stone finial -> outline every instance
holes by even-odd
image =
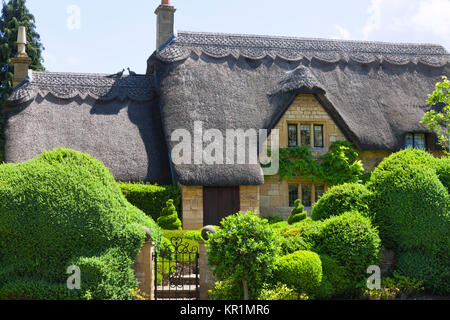
[[[208,233],[216,233],[217,231],[215,227],[213,226],[206,226],[202,229],[201,234],[202,238],[206,241],[209,240],[209,236]]]
[[[150,229],[146,228],[148,227],[143,226],[144,231],[145,229],[146,235],[145,242],[150,242],[152,239],[152,235]]]
[[[26,35],[26,28],[23,26],[19,26],[18,33],[17,43],[18,47],[18,52],[16,56],[10,61],[14,66],[14,70],[13,87],[15,87],[27,79],[29,70],[29,65],[30,67],[32,61],[28,56],[26,52],[26,46],[27,42]]]
[[[157,23],[156,46],[156,50],[159,51],[163,45],[167,43],[175,35],[174,22],[174,17],[176,9],[170,4],[170,0],[162,0],[161,4],[158,7],[155,12],[157,16]]]

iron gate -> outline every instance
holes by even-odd
[[[153,256],[154,262],[154,272],[155,290],[154,294],[155,300],[199,300],[199,251],[197,246],[190,246],[189,242],[185,241],[180,237],[175,237],[170,239],[171,245],[166,244],[161,246],[160,251],[156,250]]]

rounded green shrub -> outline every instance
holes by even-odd
[[[405,251],[410,249],[421,250],[443,251],[448,250],[450,224],[449,205],[449,197],[448,192],[439,179],[433,166],[420,165],[420,158],[424,164],[432,160],[434,164],[436,159],[430,160],[428,156],[414,150],[406,150],[387,158],[374,170],[368,187],[373,191],[374,195],[371,207],[375,214],[375,223],[378,227],[385,247]],[[418,160],[410,159],[417,154]]]
[[[291,225],[297,222],[299,222],[307,218],[307,212],[305,211],[300,199],[296,199],[298,200],[295,200],[295,207],[291,212],[291,214],[289,218],[288,219],[288,223]]]
[[[322,241],[320,247],[320,253],[328,255],[333,258],[351,274],[351,278],[356,282],[364,278],[368,267],[378,263],[381,241],[376,228],[372,226],[369,218],[363,216],[356,212],[349,212],[339,216],[333,217],[324,221],[322,229]]]
[[[322,279],[322,264],[319,255],[313,252],[307,251],[298,251],[288,255],[280,257],[276,260],[274,269],[273,278],[275,283],[280,282],[294,289],[300,294],[304,293],[310,296],[314,296],[321,285]]]
[[[416,251],[410,250],[405,252],[400,252],[398,255],[397,268],[397,272],[401,275],[411,278],[423,280],[425,288],[431,290],[437,294],[446,295],[450,294],[450,258],[448,254],[444,257],[438,256],[428,252]]]
[[[179,218],[178,219],[178,214],[174,205],[174,200],[170,199],[166,202],[166,206],[162,209],[161,216],[157,219],[157,223],[162,229],[167,230],[181,230],[182,228],[182,224]]]
[[[355,286],[352,286],[351,276],[347,270],[342,266],[338,264],[337,260],[327,255],[320,255],[320,257],[322,264],[323,275],[322,282],[317,294],[317,298],[322,299],[328,299],[336,297],[341,297],[345,296],[355,290]]]
[[[214,273],[217,280],[232,279],[235,281],[246,282],[249,286],[249,298],[255,298],[259,295],[257,291],[271,274],[273,262],[278,252],[275,236],[267,220],[260,218],[252,212],[248,211],[247,213],[239,213],[228,217],[222,220],[220,229],[215,233],[209,233],[210,238],[207,242],[207,248],[208,264],[214,268]]]
[[[128,299],[130,290],[138,285],[130,266],[135,260],[145,238],[144,226],[150,229],[153,241],[160,242],[161,231],[154,221],[137,208],[128,203],[110,172],[102,163],[91,156],[67,149],[54,149],[24,163],[0,165],[0,299]],[[72,290],[64,289],[68,278],[67,269],[75,264],[81,271],[81,290]]]
[[[366,216],[370,216],[370,212],[369,205],[372,193],[363,185],[355,183],[348,184],[344,184],[335,186],[328,190],[326,194],[324,194],[314,206],[312,210],[311,218],[314,220],[324,220],[333,216],[337,216],[350,211],[357,211]]]
[[[284,220],[281,216],[276,216],[277,215],[273,216],[267,216],[263,218],[267,220],[268,220],[269,224],[275,224],[281,222],[285,221]]]
[[[309,218],[305,219],[292,225],[288,225],[286,224],[284,228],[278,228],[274,230],[279,245],[281,249],[282,254],[289,254],[299,250],[315,251],[321,242],[321,234],[322,222],[318,221],[314,221]]]
[[[436,172],[440,181],[441,181],[445,188],[447,188],[447,191],[450,192],[450,158],[448,157],[444,157],[440,159],[436,159]]]

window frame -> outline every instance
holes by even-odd
[[[422,132],[410,132],[405,135],[405,137],[404,144],[405,148],[411,147],[414,149],[424,150],[428,150],[427,141],[427,134]],[[416,136],[420,136],[418,135],[423,136],[423,148],[418,148],[417,145],[416,140]],[[408,134],[412,136],[412,145],[407,145]]]
[[[309,133],[310,137],[309,140],[310,144],[306,146],[313,149],[322,149],[328,147],[328,141],[326,133],[326,123],[321,121],[287,121],[287,145],[289,148],[296,147],[290,144],[290,140],[289,131],[290,127],[296,127],[297,147],[301,147],[305,146],[302,142],[302,126],[309,126]],[[318,146],[315,138],[315,130],[314,132],[316,126],[320,126],[322,129],[321,131],[322,135],[321,140],[322,138],[322,146]]]
[[[287,132],[287,144],[289,148],[298,147],[299,145],[299,135],[298,124],[296,123],[288,123]],[[291,140],[290,142],[291,135],[290,137],[290,129],[291,127],[295,127],[296,135],[296,144],[295,146],[290,144]]]
[[[325,146],[325,140],[324,127],[326,127],[322,124],[315,124],[317,123],[313,124],[313,130],[314,144],[314,148],[324,148]],[[321,141],[322,145],[320,146],[317,145],[316,136],[316,127],[320,127],[321,129]]]

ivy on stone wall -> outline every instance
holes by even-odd
[[[345,141],[338,141],[331,144],[329,148],[329,152],[320,158],[314,158],[310,150],[306,146],[298,147],[280,148],[280,157],[279,174],[280,180],[291,179],[296,176],[300,176],[313,182],[319,181],[324,182],[330,186],[346,183],[354,182],[358,182],[364,174],[364,169],[362,163],[358,160],[359,154],[354,148],[351,142]]]

